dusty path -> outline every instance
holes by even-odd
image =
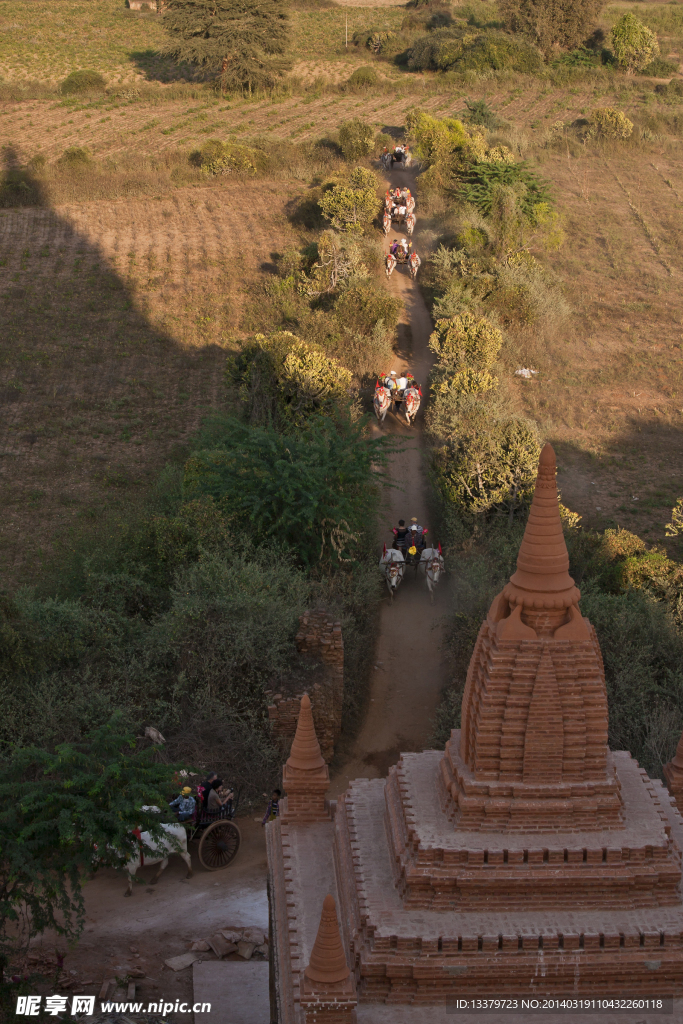
[[[335,797],[345,790],[350,779],[386,776],[389,766],[396,762],[401,751],[421,750],[428,744],[432,729],[432,719],[447,672],[441,649],[442,620],[448,597],[448,577],[441,579],[433,606],[430,602],[424,578],[408,570],[392,606],[387,595],[381,609],[379,631],[367,716],[348,760],[333,779],[332,793]],[[390,474],[393,486],[386,488],[378,535],[378,552],[385,541],[389,547],[392,527],[402,518],[408,523],[413,516],[429,528],[434,541],[427,504],[426,457],[423,436],[424,403],[412,429],[389,413],[382,429],[402,439],[404,450],[391,459]],[[427,378],[434,358],[427,347],[432,324],[425,302],[416,284],[411,281],[407,267],[398,265],[388,283],[389,290],[403,299],[405,309],[399,329],[398,350],[391,369],[412,371],[423,390],[423,404],[428,395]],[[397,171],[390,176],[390,186],[414,184],[414,173]],[[416,251],[420,252],[419,205],[416,210],[417,226],[414,237]],[[401,237],[401,231],[391,231],[389,238]]]

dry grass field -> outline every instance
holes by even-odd
[[[83,204],[51,209],[25,209],[0,212],[0,399],[2,411],[0,442],[0,490],[3,512],[0,540],[0,572],[5,579],[34,579],[57,536],[67,546],[76,529],[135,503],[152,478],[199,424],[203,411],[224,403],[223,377],[225,358],[239,321],[243,287],[270,258],[275,233],[286,240],[290,229],[283,212],[292,190],[268,182],[215,189],[178,191],[163,201]]]
[[[595,525],[622,522],[652,541],[662,539],[671,506],[683,490],[683,314],[683,175],[680,156],[682,104],[663,103],[645,84],[604,74],[561,86],[526,76],[474,81],[466,88],[378,63],[379,85],[363,93],[338,89],[354,68],[371,60],[368,54],[344,47],[345,27],[398,26],[406,11],[391,4],[293,12],[296,58],[294,87],[282,97],[220,100],[208,92],[164,81],[177,73],[154,55],[163,38],[156,15],[128,11],[119,0],[32,0],[4,9],[0,23],[0,75],[8,82],[29,79],[47,82],[45,99],[7,100],[0,105],[0,144],[22,162],[41,154],[53,163],[68,146],[85,146],[112,176],[112,198],[87,201],[87,178],[72,177],[57,206],[46,197],[38,208],[0,211],[0,396],[2,402],[0,570],[9,582],[34,580],[57,543],[67,546],[83,524],[130,506],[198,424],[204,409],[228,399],[221,387],[225,355],[240,334],[246,287],[296,234],[288,218],[289,201],[306,189],[310,169],[291,169],[280,179],[231,184],[163,181],[148,199],[126,185],[127,167],[164,156],[180,165],[206,138],[312,140],[331,133],[344,121],[357,115],[379,127],[399,130],[412,104],[442,115],[461,113],[465,99],[484,99],[507,123],[501,134],[551,182],[566,236],[564,247],[547,257],[562,284],[573,314],[556,336],[540,345],[531,331],[521,339],[520,363],[540,370],[537,379],[517,382],[519,402],[559,447],[564,501]],[[663,128],[632,144],[557,146],[554,127],[610,104],[636,119],[659,114],[669,119]],[[101,100],[65,100],[54,93],[54,83],[78,66],[102,71],[113,90]],[[683,35],[683,6],[636,4],[640,16],[658,26],[663,53],[678,53]],[[437,217],[422,238],[435,238],[440,228]],[[607,10],[606,25],[623,9]]]

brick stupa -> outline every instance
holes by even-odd
[[[385,780],[355,780],[337,804],[325,802],[308,721],[310,710],[302,703],[300,723],[310,749],[305,766],[294,752],[285,769],[283,818],[267,826],[275,981],[279,1024],[371,1024],[448,1023],[448,1004],[463,996],[679,996],[683,994],[683,903],[681,893],[682,820],[673,797],[659,781],[652,782],[627,752],[610,752],[607,740],[608,712],[603,664],[595,630],[581,614],[561,526],[552,447],[544,446],[534,496],[514,575],[492,604],[474,645],[462,705],[462,729],[453,731],[445,750],[404,754]],[[336,951],[333,958],[344,989],[337,1003],[311,995],[313,956],[322,905],[331,911],[335,897],[348,976]],[[683,742],[665,773],[672,789],[683,788]],[[417,1015],[420,1004],[430,1008],[427,1017]]]

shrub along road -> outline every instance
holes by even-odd
[[[346,761],[333,779],[332,796],[342,793],[353,778],[386,776],[389,766],[396,763],[401,751],[421,750],[427,746],[433,729],[432,720],[448,670],[442,654],[442,622],[446,607],[449,577],[442,577],[432,606],[424,579],[408,569],[392,606],[387,592],[380,612],[379,629],[366,718]],[[403,448],[391,457],[388,473],[391,482],[386,487],[378,535],[379,551],[383,543],[391,544],[391,528],[402,518],[408,523],[413,516],[430,530],[429,537],[436,542],[427,498],[426,453],[423,437],[424,404],[428,396],[427,379],[434,358],[427,346],[433,325],[418,285],[410,280],[407,267],[398,266],[387,284],[390,291],[402,299],[405,309],[399,329],[397,353],[391,368],[397,371],[411,370],[423,389],[423,403],[413,428],[389,413],[382,428],[374,426],[376,435],[382,429],[400,438]],[[414,172],[393,172],[389,186],[408,184],[414,192]],[[420,212],[418,207],[415,249],[420,252]],[[400,231],[392,231],[387,239],[403,236]]]

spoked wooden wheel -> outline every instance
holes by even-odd
[[[211,871],[226,867],[235,857],[240,847],[241,837],[238,827],[232,821],[217,821],[204,830],[199,846],[198,853],[200,861],[204,868]]]

